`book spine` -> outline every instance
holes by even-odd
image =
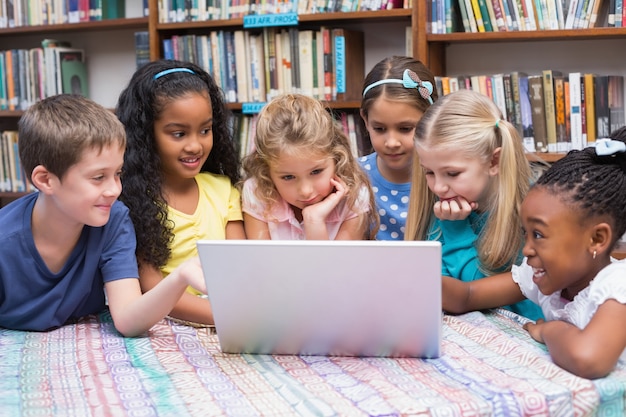
[[[565,81],[563,76],[554,77],[555,114],[557,147],[556,152],[568,152],[571,143],[567,133],[566,112],[565,107],[566,103],[565,94]]]
[[[525,152],[536,152],[533,129],[533,111],[531,101],[528,76],[524,74],[520,74],[516,77],[518,78],[520,117],[523,132],[522,136]]]
[[[490,0],[492,4],[492,7],[495,19],[496,28],[500,31],[507,31],[505,20],[505,15],[501,5],[500,0]]]
[[[478,32],[482,32],[481,33],[486,31],[484,23],[483,16],[480,9],[479,0],[470,0],[472,5],[472,7],[476,21],[477,27]]]
[[[530,101],[532,112],[532,116],[533,134],[536,152],[546,152],[548,151],[546,139],[546,125],[543,88],[543,77],[540,75],[528,77],[528,82]]]
[[[487,7],[487,0],[478,0],[478,3],[483,21],[485,32],[494,32],[493,27],[491,23],[491,17],[489,13],[489,11]]]
[[[556,124],[554,91],[553,76],[554,76],[553,71],[549,70],[542,71],[543,82],[544,104],[545,109],[546,129],[548,152],[557,152]]]
[[[610,126],[609,131],[612,132],[618,129],[626,124],[625,106],[624,99],[624,75],[613,75],[608,77],[608,81],[609,119]]]
[[[586,142],[586,146],[591,146],[595,145],[596,137],[596,127],[595,104],[595,89],[594,74],[588,73],[584,73],[584,79],[585,97],[586,127],[587,137]]]
[[[608,104],[608,76],[604,75],[598,75],[594,78],[595,82],[594,91],[595,95],[594,99],[596,116],[596,138],[608,138],[610,135],[609,126],[609,113],[610,115]]]
[[[570,105],[570,132],[572,149],[582,150],[583,148],[581,109],[581,76],[580,72],[574,72],[569,74]]]

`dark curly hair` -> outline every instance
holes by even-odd
[[[134,73],[128,85],[121,93],[116,108],[116,114],[125,127],[127,140],[122,179],[122,192],[120,198],[128,207],[135,229],[137,240],[137,257],[140,264],[144,262],[158,268],[166,264],[171,254],[169,244],[173,238],[172,225],[168,218],[167,203],[162,192],[163,175],[161,169],[161,163],[156,146],[154,130],[154,123],[166,106],[173,101],[194,92],[210,97],[213,113],[213,146],[208,158],[200,171],[226,175],[234,186],[240,179],[240,162],[229,125],[231,115],[225,104],[223,92],[207,72],[195,64],[173,60],[157,60],[144,65]],[[155,79],[155,75],[167,70],[185,68],[194,72],[178,71],[164,74]]]
[[[597,155],[594,147],[589,147],[582,150],[571,151],[563,158],[556,162],[537,180],[535,187],[544,187],[560,197],[564,202],[580,211],[581,215],[586,218],[604,217],[611,224],[614,234],[611,249],[626,231],[626,153],[620,152],[613,155],[603,156]],[[610,136],[614,140],[626,142],[626,126],[614,131]]]

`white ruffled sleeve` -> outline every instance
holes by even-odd
[[[614,299],[620,303],[626,304],[626,261],[623,260],[612,263],[608,266],[604,268],[590,284],[589,301],[597,307],[609,299]]]
[[[512,275],[513,281],[519,285],[520,289],[525,297],[539,305],[538,300],[540,293],[538,287],[534,284],[533,279],[533,272],[532,268],[527,263],[527,258],[525,257],[521,265],[512,265]]]

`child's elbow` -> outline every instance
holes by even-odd
[[[114,320],[114,326],[118,333],[125,337],[135,337],[140,336],[145,333],[145,329],[137,328],[131,321],[125,320]]]
[[[605,357],[599,357],[596,353],[588,352],[579,352],[573,356],[565,363],[561,364],[556,361],[555,362],[566,370],[580,377],[588,379],[595,379],[605,377],[615,369],[616,361],[607,360]]]

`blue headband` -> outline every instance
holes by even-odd
[[[603,138],[603,139],[596,139],[595,150],[597,155],[602,156],[614,155],[615,153],[622,152],[626,152],[626,143],[610,139]]]
[[[180,68],[173,68],[165,70],[162,71],[154,75],[153,79],[155,80],[163,76],[176,72],[185,72],[193,74],[195,74],[195,72],[188,68],[184,68],[182,67]]]
[[[363,92],[363,96],[364,98],[368,91],[377,86],[390,83],[401,84],[408,89],[417,89],[421,96],[432,105],[433,101],[431,96],[433,92],[433,86],[431,82],[427,81],[422,81],[414,72],[409,69],[405,69],[403,73],[403,79],[383,79],[375,82],[366,87]]]

